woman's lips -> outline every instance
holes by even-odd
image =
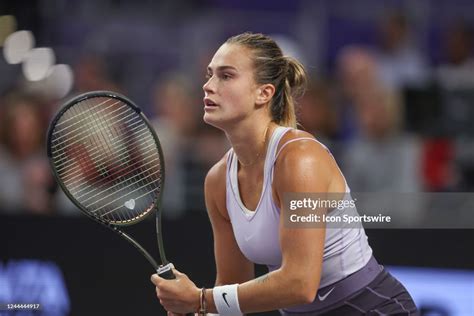
[[[205,98],[203,99],[205,107],[208,108],[214,108],[218,106],[219,105],[214,102],[214,101],[209,98]]]

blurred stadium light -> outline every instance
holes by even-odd
[[[22,65],[23,73],[26,78],[31,81],[38,81],[46,77],[50,68],[54,65],[55,61],[55,56],[53,50],[50,48],[35,48],[28,53],[25,57]]]
[[[33,48],[35,44],[35,40],[32,32],[24,30],[22,31],[18,31],[11,34],[7,37],[4,43],[4,56],[6,61],[10,64],[16,64],[21,63],[28,53]]]

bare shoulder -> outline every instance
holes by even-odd
[[[227,157],[228,153],[226,153],[222,158],[211,167],[206,176],[205,183],[206,186],[211,186],[211,188],[213,188],[224,183],[225,183],[226,172],[227,162]]]
[[[334,158],[325,146],[318,141],[314,136],[304,131],[296,130],[289,130],[282,138],[278,146],[279,154],[275,163],[274,176],[274,183],[277,189],[289,190],[293,187],[294,191],[319,192],[337,191],[341,192],[345,191],[345,180]],[[291,141],[298,139],[297,141]]]
[[[300,130],[292,129],[283,136],[278,145],[277,152],[281,151],[278,156],[276,163],[288,160],[312,159],[315,160],[328,160],[328,162],[333,159],[326,147],[322,144],[310,133]],[[292,140],[300,139],[297,141],[292,141]]]
[[[224,217],[228,219],[228,216],[225,205],[226,187],[226,180],[227,158],[228,153],[226,153],[218,162],[211,167],[206,176],[205,181],[205,194],[206,204],[209,211],[216,210]]]

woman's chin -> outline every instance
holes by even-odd
[[[222,121],[218,119],[213,115],[209,113],[205,112],[203,117],[203,121],[207,124],[220,129],[221,127],[219,123],[222,123]]]

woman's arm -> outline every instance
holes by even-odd
[[[232,227],[227,213],[225,200],[226,188],[226,164],[224,158],[211,169],[206,176],[205,183],[205,196],[206,204],[213,231],[215,259],[217,272],[216,281],[216,285],[221,285],[239,283],[243,283],[255,277],[254,270],[254,264],[245,257],[240,250],[235,239]]]

